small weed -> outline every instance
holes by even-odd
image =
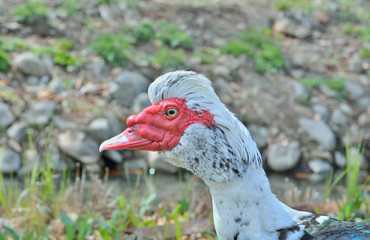
[[[130,59],[130,54],[133,50],[131,45],[135,42],[132,38],[120,34],[114,35],[116,34],[102,34],[95,40],[91,43],[91,47],[93,51],[97,53],[101,57],[102,57],[105,62],[111,64],[115,66],[125,66],[129,63]]]
[[[370,58],[370,50],[367,48],[365,48],[361,50],[360,55],[361,57],[366,58]]]
[[[154,30],[154,23],[150,21],[144,21],[137,26],[133,28],[132,29],[134,38],[139,40],[142,41],[146,42],[153,38],[155,33]]]
[[[316,78],[302,78],[300,81],[302,85],[309,87],[319,89],[321,85],[325,85],[330,89],[334,91],[335,91],[337,100],[338,99],[343,99],[347,97],[347,95],[344,84],[344,79],[338,78],[340,79],[326,78],[328,79]]]
[[[10,58],[7,53],[3,51],[0,48],[0,72],[8,72],[10,68]]]
[[[308,0],[280,0],[276,2],[276,7],[279,11],[283,11],[291,9],[309,10],[313,10],[312,1]]]
[[[23,24],[30,24],[35,21],[39,19],[41,19],[47,17],[47,13],[48,11],[43,2],[34,0],[31,0],[21,4],[12,10],[11,14],[16,21]]]
[[[157,33],[155,38],[159,39],[162,43],[162,44],[166,45],[172,48],[182,48],[186,50],[191,50],[193,47],[193,38],[190,36],[185,32],[178,29],[179,28],[174,25],[169,23],[163,22],[160,29]]]
[[[28,44],[23,39],[15,38],[12,38],[1,41],[3,42],[2,45],[0,40],[0,49],[1,49],[7,52],[13,52],[21,50],[28,50],[29,48]]]
[[[325,194],[323,202],[325,204],[333,188],[346,176],[346,196],[345,200],[343,204],[337,203],[339,209],[338,218],[339,220],[353,221],[358,219],[358,216],[365,217],[364,221],[370,220],[365,216],[369,216],[370,212],[369,211],[368,192],[367,194],[366,189],[362,187],[358,180],[359,178],[359,174],[362,158],[363,148],[360,140],[356,148],[351,147],[349,143],[346,144],[346,168],[333,182],[333,171],[331,172],[329,177],[326,183],[325,190]],[[368,177],[364,183],[364,187],[370,183],[370,177]],[[353,154],[353,150],[352,152],[351,149],[356,149],[357,154]]]
[[[220,51],[210,48],[203,48],[199,51],[195,52],[195,55],[198,56],[203,64],[212,64],[216,58],[217,58],[221,55]]]
[[[159,49],[158,50],[158,55],[154,57],[150,58],[150,60],[149,60],[154,66],[158,68],[162,68],[170,70],[170,69],[174,70],[175,69],[183,68],[187,67],[186,56],[183,49],[177,49],[161,48]]]
[[[81,8],[81,4],[79,1],[75,0],[62,0],[62,6],[58,8],[57,9],[58,12],[65,13],[69,16],[74,16],[78,15]]]
[[[356,38],[358,38],[363,42],[370,42],[370,25],[368,25],[365,27],[357,25],[355,25],[352,23],[348,23],[344,25],[342,25],[343,32],[347,34]]]
[[[222,53],[231,54],[237,57],[241,55],[245,55],[252,58],[255,65],[254,70],[261,74],[268,72],[272,73],[286,69],[286,63],[281,52],[273,38],[274,37],[271,28],[264,28],[259,31],[253,28],[246,32],[233,38],[230,43],[224,45],[221,49]],[[279,40],[278,35],[275,39]]]

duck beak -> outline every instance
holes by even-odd
[[[126,129],[125,131],[120,134],[105,141],[100,145],[99,150],[101,152],[104,150],[114,150],[129,149],[133,149],[146,150],[151,144],[153,142],[140,136],[139,131],[140,124],[138,124]]]

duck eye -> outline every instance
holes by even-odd
[[[178,114],[178,110],[175,108],[169,108],[168,110],[167,108],[165,115],[168,117],[172,118],[177,116]]]

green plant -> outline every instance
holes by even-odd
[[[78,15],[79,12],[81,8],[81,3],[75,0],[62,0],[62,6],[58,8],[57,7],[57,11],[63,13],[67,13],[68,16],[74,16]]]
[[[70,240],[83,240],[85,239],[91,234],[93,226],[92,227],[93,223],[94,220],[91,213],[87,212],[85,217],[81,217],[80,215],[74,223],[68,216],[63,213],[60,214],[60,218],[64,225],[66,229],[67,239]]]
[[[274,41],[274,37],[279,41],[281,37],[272,35],[273,34],[271,29],[266,27],[260,30],[255,29],[257,28],[252,28],[248,31],[233,38],[230,43],[224,45],[221,49],[222,53],[231,54],[237,57],[241,55],[245,55],[249,57],[253,60],[254,64],[254,70],[261,74],[267,72],[273,73],[274,72],[284,70],[286,67],[286,63],[282,54],[280,50],[277,45],[276,41]]]
[[[279,11],[283,11],[291,9],[310,10],[314,9],[313,8],[312,3],[310,0],[280,0],[278,1],[277,1],[275,6]]]
[[[3,51],[0,48],[0,72],[7,72],[9,70],[10,66],[10,58],[7,53]]]
[[[190,36],[185,32],[178,29],[179,28],[174,25],[169,23],[163,22],[159,30],[156,34],[156,38],[158,38],[162,43],[163,44],[168,46],[172,48],[182,48],[186,50],[191,50],[193,47],[193,38]]]
[[[133,51],[133,50],[131,45],[135,42],[132,38],[119,34],[115,35],[116,34],[102,34],[95,40],[91,43],[91,47],[93,51],[97,53],[99,56],[103,58],[106,63],[109,63],[115,66],[125,66],[129,63],[130,59],[130,55]]]
[[[368,25],[364,27],[359,25],[355,25],[352,23],[348,23],[343,25],[342,26],[343,32],[351,36],[358,38],[363,42],[370,42],[370,25]]]
[[[318,89],[321,85],[325,85],[326,86],[330,89],[336,92],[336,96],[334,96],[338,99],[343,99],[347,97],[347,93],[344,84],[344,79],[340,78],[328,78],[324,79],[316,77],[312,78],[304,78],[300,79],[301,84],[305,86],[314,88]]]
[[[158,68],[171,69],[186,68],[187,64],[185,53],[183,49],[178,49],[161,48],[157,50],[159,51],[158,52],[157,56],[150,58],[149,60],[154,66]]]
[[[3,39],[2,44],[0,40],[0,49],[1,49],[7,52],[14,52],[20,50],[28,50],[29,48],[28,44],[23,39],[15,38],[11,38],[9,39],[4,40]]]
[[[47,9],[44,4],[43,2],[38,1],[34,0],[30,0],[25,3],[23,3],[14,8],[11,14],[16,21],[25,24],[30,24],[35,21],[39,19],[47,17]]]
[[[346,178],[346,194],[343,204],[337,201],[338,209],[339,207],[338,219],[342,220],[353,221],[358,219],[358,216],[366,218],[362,221],[369,221],[370,219],[365,217],[370,215],[369,209],[368,194],[365,187],[364,189],[359,182],[359,173],[361,165],[362,159],[362,154],[364,150],[362,146],[362,141],[360,140],[355,148],[351,147],[347,140],[346,149],[346,167],[344,171],[333,181],[333,171],[331,171],[330,175],[326,182],[325,187],[325,193],[324,197],[323,204],[325,204],[333,189],[345,176]],[[364,187],[370,183],[370,177],[367,177],[364,183]],[[356,150],[356,154],[353,154],[352,148]]]
[[[365,48],[361,50],[360,55],[362,57],[366,58],[370,58],[370,50],[367,48]]]
[[[74,49],[74,44],[71,40],[61,39],[56,39],[53,46],[42,46],[33,48],[32,51],[37,55],[49,54],[53,56],[53,59],[55,63],[64,67],[74,66],[78,66],[82,64],[82,58],[74,56],[69,52]]]
[[[155,32],[154,31],[154,23],[150,21],[144,21],[146,22],[142,22],[137,26],[132,29],[133,30],[133,34],[135,38],[141,41],[148,41],[152,38],[153,38]]]
[[[212,48],[202,48],[200,51],[196,51],[194,54],[199,57],[202,63],[205,64],[212,64],[216,58],[217,58],[221,55],[220,51]]]

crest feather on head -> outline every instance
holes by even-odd
[[[173,71],[165,74],[157,78],[149,87],[148,92],[149,98],[152,104],[155,104],[164,100],[175,97],[187,100],[186,104],[189,108],[200,113],[205,110],[212,114],[216,123],[216,126],[222,128],[235,149],[235,153],[241,155],[238,157],[251,161],[257,165],[261,165],[260,155],[255,143],[252,139],[248,130],[236,117],[233,113],[229,111],[216,94],[209,80],[204,75],[191,71]],[[257,153],[259,159],[255,160],[249,159],[249,156],[255,156]]]

